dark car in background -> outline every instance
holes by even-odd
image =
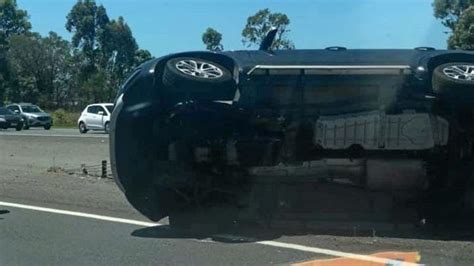
[[[131,75],[118,94],[111,120],[110,147],[113,174],[117,183],[133,206],[154,221],[169,215],[171,224],[178,225],[191,219],[183,215],[225,205],[247,210],[263,219],[283,219],[282,211],[293,210],[314,214],[330,210],[346,196],[353,213],[346,209],[338,217],[358,217],[364,208],[371,208],[371,214],[387,208],[378,197],[387,197],[389,201],[404,207],[409,203],[420,213],[454,213],[470,206],[474,186],[474,52],[458,50],[437,50],[427,47],[401,50],[379,49],[368,50],[337,47],[314,50],[291,50],[271,51],[268,44],[257,51],[203,52],[185,52],[154,59],[144,64]],[[445,203],[456,203],[444,208]]]
[[[21,103],[17,104],[15,103],[7,106],[6,108],[17,114],[20,114],[24,120],[24,129],[28,129],[31,127],[42,127],[47,130],[51,128],[53,121],[51,115],[47,113],[37,106],[33,104],[27,103]]]
[[[22,117],[6,108],[2,107],[0,107],[0,128],[6,129],[10,128],[14,128],[18,131],[20,131],[23,127],[23,123],[24,121]]]

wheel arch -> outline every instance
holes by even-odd
[[[238,65],[233,58],[225,54],[214,52],[199,51],[197,52],[185,52],[173,54],[168,55],[164,57],[158,59],[150,69],[146,71],[153,74],[153,86],[155,89],[155,91],[161,91],[159,88],[165,87],[165,85],[162,78],[164,74],[167,62],[172,59],[183,57],[191,57],[215,62],[225,68],[230,72],[231,78],[234,82],[233,81],[233,86],[237,91],[238,87],[239,72]],[[173,105],[181,100],[181,96],[179,94],[175,95],[163,95],[160,93],[158,93],[160,99],[162,99],[161,104],[164,106]],[[235,95],[231,96],[235,98]]]
[[[444,54],[432,57],[428,60],[427,65],[430,74],[437,66],[438,66],[442,64],[453,62],[473,62],[474,64],[474,55],[469,54],[459,52],[461,53],[454,53]]]
[[[469,54],[460,52],[459,53],[455,53],[443,54],[432,57],[428,60],[426,65],[429,75],[429,80],[431,86],[431,80],[433,73],[434,69],[439,66],[446,63],[457,62],[470,62],[474,63],[474,55]]]

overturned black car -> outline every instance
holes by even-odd
[[[387,196],[403,205],[411,203],[419,212],[441,209],[430,205],[448,202],[459,202],[460,208],[473,207],[474,99],[474,52],[455,50],[444,51],[423,47],[410,50],[354,50],[338,47],[316,50],[271,51],[263,47],[258,51],[208,52],[188,52],[170,55],[147,62],[134,72],[119,91],[112,116],[110,137],[112,167],[115,180],[131,204],[150,219],[157,220],[169,215],[171,223],[178,224],[180,215],[202,209],[224,206],[245,211],[260,218],[277,219],[282,209],[298,209],[303,213],[321,213],[336,204],[332,198],[345,196],[358,214],[359,205],[376,210],[382,208],[378,196]]]

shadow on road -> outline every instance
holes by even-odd
[[[220,230],[216,228],[210,228],[209,225],[203,226],[196,225],[193,229],[183,230],[174,229],[167,225],[161,225],[159,226],[151,227],[135,230],[131,235],[136,237],[164,239],[196,239],[200,240],[205,239],[212,239],[210,240],[226,243],[241,243],[254,242],[266,240],[273,240],[282,236],[277,230],[271,230],[252,228],[237,228],[225,230]]]
[[[354,237],[386,237],[408,239],[433,240],[445,240],[474,241],[473,221],[454,221],[438,224],[421,226],[409,225],[377,224],[361,227],[357,226],[355,222],[351,228],[347,223],[340,223],[340,221],[335,221],[331,222],[325,221],[324,225],[321,225],[317,228],[309,228],[304,225],[297,226],[293,223],[289,223],[285,227],[284,222],[277,228],[272,228],[253,225],[238,225],[224,226],[211,223],[201,224],[193,224],[189,229],[183,230],[178,230],[166,225],[151,227],[135,230],[131,235],[136,237],[161,239],[162,238],[171,239],[175,238],[211,239],[215,241],[227,243],[238,243],[253,242],[278,239],[282,236],[315,235]]]
[[[11,212],[7,210],[0,210],[0,215],[7,214]],[[1,218],[0,216],[0,220],[3,220],[5,218]]]

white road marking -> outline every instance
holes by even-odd
[[[387,265],[397,265],[418,266],[422,264],[404,262],[365,255],[363,255],[333,250],[288,243],[273,241],[259,241],[253,243],[262,245],[288,249],[318,254],[360,260],[369,262],[380,263]],[[93,219],[105,221],[149,227],[160,226],[163,224],[140,221],[107,216],[92,214],[80,212],[63,210],[22,204],[0,201],[0,206],[24,209],[43,212],[73,216]],[[235,238],[240,238],[245,239],[243,237],[228,235],[224,237]],[[222,237],[225,235],[219,235]]]
[[[27,133],[25,134],[5,133],[1,132],[3,133],[0,133],[0,136],[25,136],[44,137],[57,137],[76,138],[108,138],[108,136],[107,134],[101,135],[74,135],[54,134],[37,134],[33,133],[31,134]]]
[[[141,221],[128,219],[119,218],[107,216],[92,214],[80,212],[71,211],[42,207],[27,205],[0,201],[0,206],[4,206],[9,207],[24,209],[37,211],[51,213],[67,215],[72,216],[81,217],[99,220],[114,222],[127,224],[143,226],[147,227],[158,226],[162,224]]]

